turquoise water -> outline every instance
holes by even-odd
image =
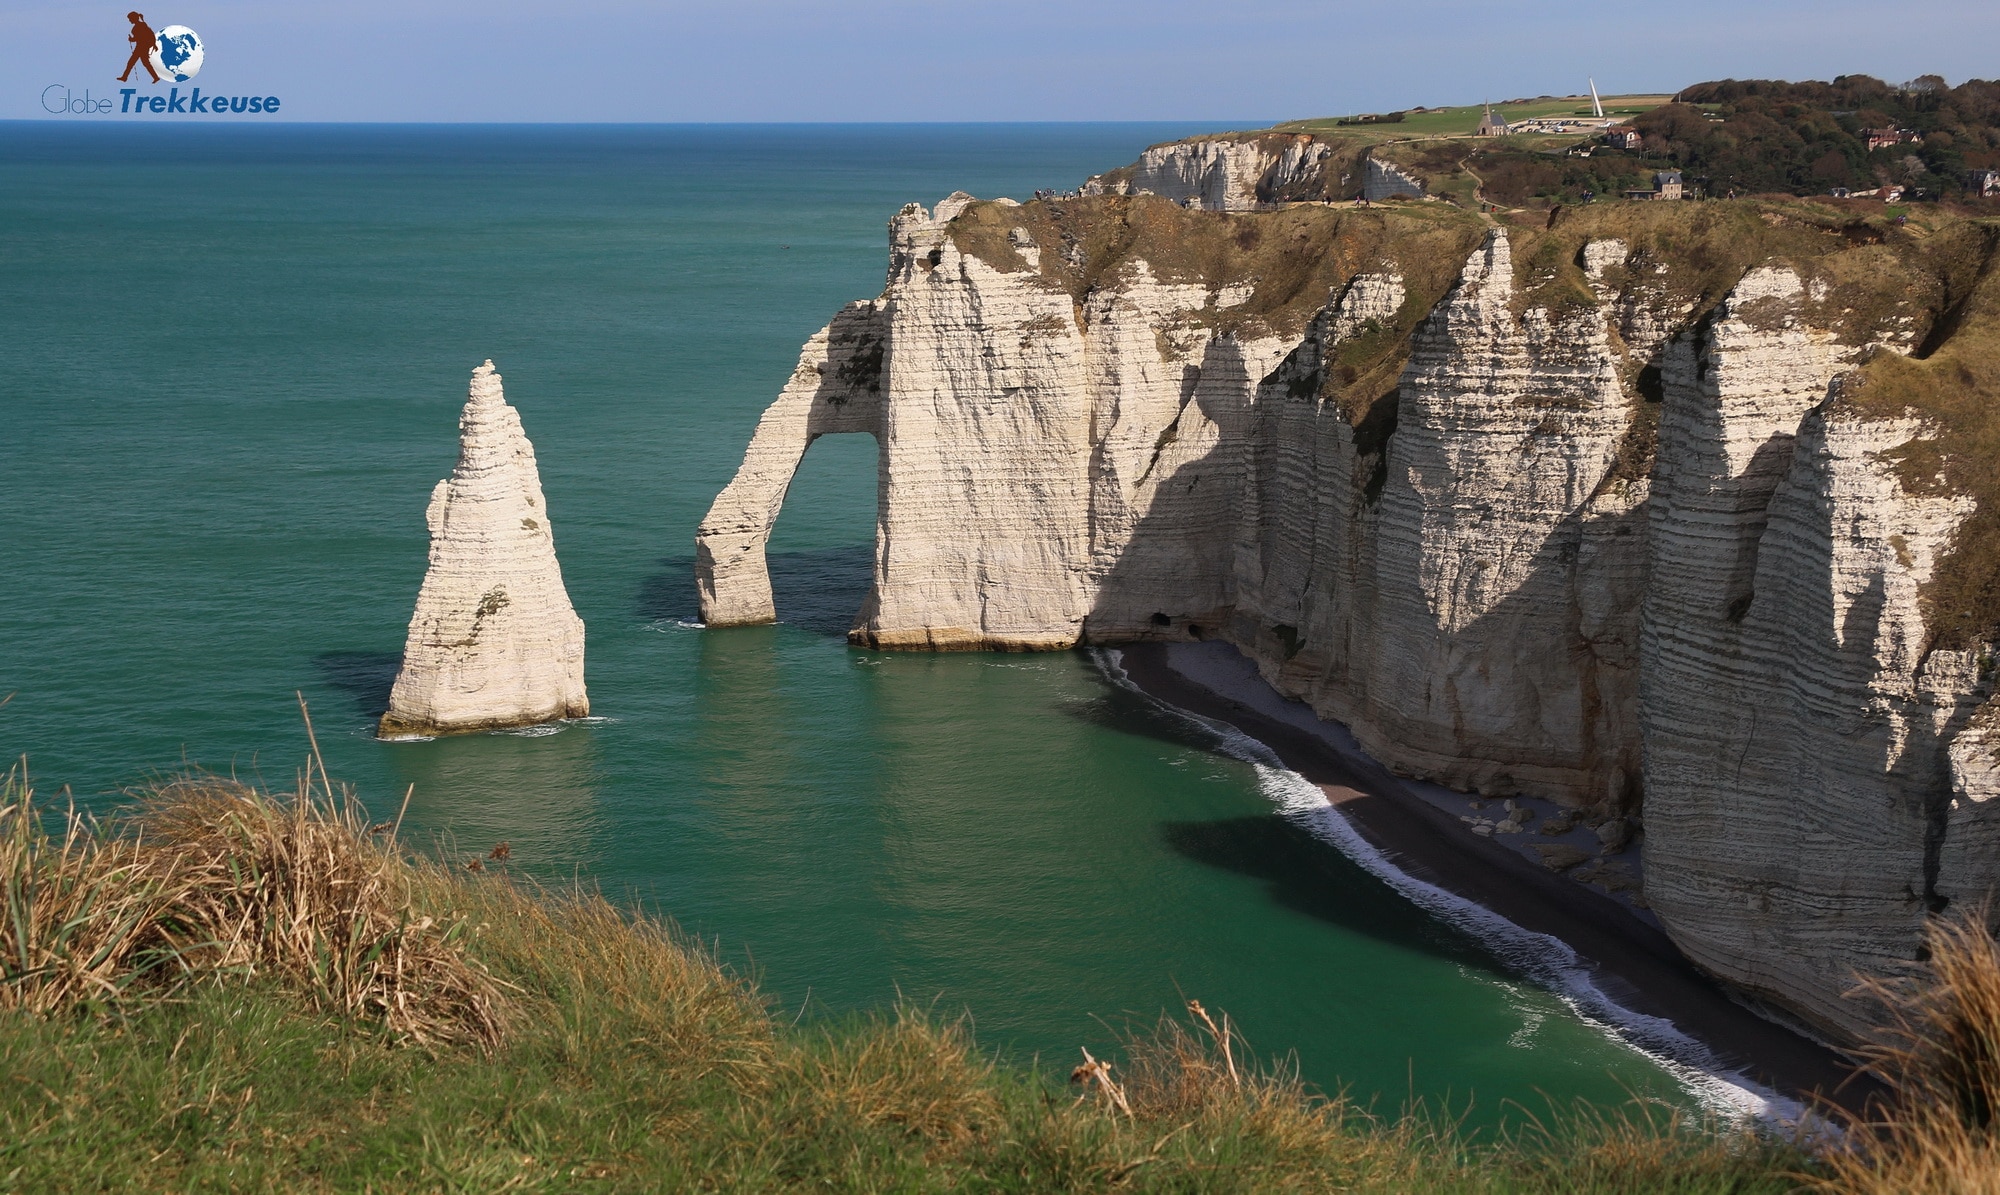
[[[122,785],[188,763],[289,784],[306,748],[293,691],[310,701],[329,767],[381,810],[414,785],[409,822],[471,854],[505,839],[524,871],[587,880],[670,913],[761,978],[787,1012],[820,1017],[911,999],[970,1014],[987,1044],[1065,1066],[1130,1015],[1146,1021],[1190,995],[1230,1012],[1264,1053],[1294,1051],[1307,1078],[1395,1106],[1410,1093],[1449,1097],[1487,1123],[1503,1102],[1679,1091],[1666,1074],[1399,897],[1276,809],[1254,769],[1217,751],[1212,737],[1107,682],[1091,656],[884,655],[848,649],[842,637],[869,581],[875,445],[864,436],[823,439],[809,455],[771,546],[781,626],[708,632],[693,627],[692,530],[808,336],[844,302],[881,289],[886,221],[905,200],[1065,187],[1190,128],[1169,126],[441,127],[144,128],[0,123],[0,695],[0,750],[28,754],[38,785],[108,802]],[[372,738],[425,562],[424,503],[455,458],[455,422],[471,366],[493,357],[536,446],[565,579],[587,627],[593,722],[540,731],[388,745]]]

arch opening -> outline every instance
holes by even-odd
[[[850,304],[806,344],[791,379],[761,417],[736,475],[718,496],[697,530],[695,572],[703,622],[711,628],[777,622],[767,543],[808,448],[823,436],[867,432],[879,446],[886,376],[886,306],[877,300]],[[874,501],[860,498],[853,467],[841,468],[859,445],[841,445],[820,455],[835,475],[823,481],[818,464],[804,475],[807,505],[802,524],[788,531],[787,542],[802,534],[808,542],[864,509],[874,513]],[[835,567],[834,559],[793,558],[784,556],[780,571]],[[807,616],[821,622],[828,612],[817,606]],[[814,547],[837,548],[837,544],[823,539]],[[868,552],[872,582],[873,549]]]
[[[824,635],[843,637],[851,630],[871,594],[874,582],[879,447],[873,436],[841,435],[817,438],[792,479],[785,508],[776,521],[765,553],[777,621]]]

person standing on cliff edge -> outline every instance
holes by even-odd
[[[150,63],[150,55],[157,46],[157,37],[140,12],[128,12],[128,19],[133,27],[127,39],[135,46],[122,74],[118,77],[121,82],[128,81],[130,73],[135,65],[144,66],[153,83],[159,83],[160,77]]]

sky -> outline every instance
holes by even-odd
[[[209,93],[282,96],[282,120],[647,122],[1211,120],[1238,126],[1296,118],[1579,92],[1592,75],[1605,94],[1671,91],[1688,83],[1726,77],[1804,79],[1865,72],[1894,82],[1931,72],[1951,80],[2000,76],[2000,4],[1989,0],[1671,0],[1520,4],[1442,0],[1206,0],[1007,0],[1000,4],[941,0],[566,0],[139,0],[151,25],[192,27],[208,50],[198,82]],[[44,111],[47,95],[117,97],[128,48],[124,4],[79,0],[0,0],[0,36],[15,67],[0,90],[0,119],[108,119]]]

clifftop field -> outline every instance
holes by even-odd
[[[1275,130],[1354,138],[1372,142],[1430,138],[1471,137],[1487,109],[1485,103],[1388,113],[1302,119],[1277,124]],[[1512,122],[1566,119],[1595,119],[1589,95],[1507,100],[1491,105],[1496,115]],[[1623,122],[1672,101],[1671,95],[1609,95],[1600,97],[1606,118]]]

